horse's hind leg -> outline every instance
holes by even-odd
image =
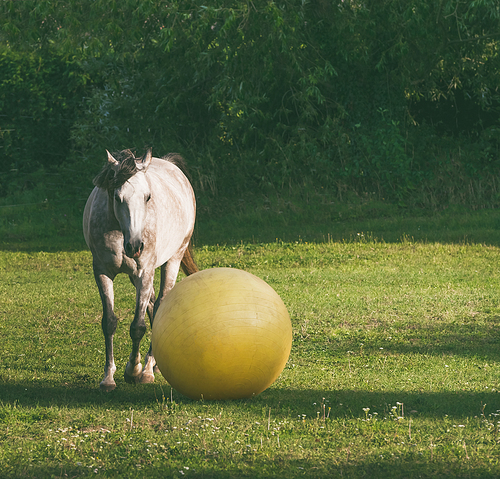
[[[117,320],[113,310],[114,306],[113,280],[106,275],[98,272],[94,269],[94,274],[101,298],[103,307],[102,328],[105,340],[106,360],[104,371],[104,377],[100,384],[100,389],[107,391],[113,390],[116,386],[114,379],[114,374],[116,370],[113,353],[113,337],[116,330]]]
[[[159,295],[155,302],[152,318],[150,315],[151,323],[151,327],[152,327],[155,316],[159,306],[166,295],[173,287],[175,285],[180,265],[180,260],[178,256],[182,259],[182,255],[177,255],[161,266],[161,279]],[[152,349],[152,345],[151,343],[145,360],[145,364],[142,377],[141,382],[145,383],[154,381],[154,372],[160,372],[156,365],[156,361]]]
[[[154,309],[154,317],[161,303],[164,299],[169,291],[175,286],[182,258],[182,254],[177,254],[177,255],[169,259],[167,263],[163,264],[161,267],[161,275],[160,290],[155,302]]]

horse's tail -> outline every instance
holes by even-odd
[[[181,262],[181,267],[186,276],[188,276],[199,271],[199,269],[197,266],[193,257],[193,254],[191,242],[190,242],[185,252]]]

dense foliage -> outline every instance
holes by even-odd
[[[0,163],[0,172],[31,167],[39,163],[46,165],[61,163],[71,152],[70,139],[71,129],[77,117],[83,91],[78,67],[57,56],[45,56],[34,53],[21,53],[6,49],[0,55],[0,81],[1,89],[0,104],[2,108],[1,130],[4,161]]]
[[[232,0],[167,2],[135,0],[111,1],[26,1],[0,4],[2,59],[0,82],[2,152],[0,170],[22,170],[35,161],[48,168],[58,155],[96,171],[103,158],[103,150],[152,145],[159,154],[178,149],[188,157],[197,189],[230,196],[252,189],[280,189],[291,186],[317,190],[322,188],[341,197],[345,190],[373,193],[404,203],[414,191],[431,192],[429,202],[472,201],[462,190],[469,188],[478,207],[485,202],[496,205],[500,136],[500,1],[421,0],[253,1]]]

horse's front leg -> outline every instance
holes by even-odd
[[[140,343],[146,331],[145,315],[153,292],[153,280],[154,271],[150,274],[144,272],[142,276],[138,278],[134,278],[134,283],[136,287],[136,306],[134,319],[130,327],[130,334],[132,341],[132,351],[130,355],[129,360],[126,366],[124,375],[126,382],[131,383],[141,382],[142,376],[142,368],[140,350]]]
[[[114,302],[113,279],[106,275],[99,272],[94,269],[94,275],[99,291],[103,307],[102,328],[105,340],[106,360],[104,370],[104,377],[100,384],[100,389],[107,391],[113,390],[116,386],[114,379],[114,375],[116,368],[114,361],[113,348],[113,338],[117,325],[117,319],[114,313]]]

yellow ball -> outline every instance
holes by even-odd
[[[194,399],[237,399],[250,397],[259,394],[273,383],[281,373],[289,357],[292,341],[292,327],[286,307],[277,293],[263,280],[245,271],[229,268],[215,268],[201,271],[185,278],[170,291],[160,306],[155,317],[152,332],[153,353],[160,371],[171,386],[187,397]]]

